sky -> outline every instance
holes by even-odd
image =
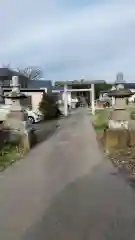
[[[41,68],[45,79],[50,79],[54,81],[63,80],[71,80],[83,78],[87,80],[99,80],[115,81],[117,72],[123,72],[125,81],[135,81],[135,0],[49,0],[0,0],[0,27],[1,31],[0,38],[0,65],[4,66],[8,64],[13,68],[24,68],[29,66],[33,66]]]

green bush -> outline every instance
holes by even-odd
[[[50,96],[44,92],[42,99],[39,105],[39,109],[42,113],[44,117],[44,120],[49,120],[57,118],[61,115],[60,111],[52,96]]]
[[[0,171],[1,171],[7,167],[11,164],[20,159],[23,155],[23,150],[13,143],[7,143],[9,144],[5,144],[5,146],[1,149],[0,150]]]
[[[108,116],[109,114],[107,110],[106,109],[104,110],[97,110],[95,116],[92,117],[92,123],[95,129],[98,130],[102,130],[106,128],[108,123]]]

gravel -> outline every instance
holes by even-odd
[[[116,152],[114,152],[110,154],[108,154],[109,159],[111,160],[114,165],[115,167],[116,165],[119,169],[124,171],[125,172],[129,173],[133,175],[135,175],[135,148],[126,148],[128,149],[123,149]]]

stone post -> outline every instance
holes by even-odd
[[[0,104],[3,104],[4,103],[3,92],[2,86],[0,84]]]
[[[64,87],[64,115],[67,116],[68,114],[68,104],[67,91],[67,84],[65,84]]]
[[[94,84],[91,84],[91,92],[90,90],[91,98],[91,104],[92,110],[92,114],[95,115],[95,88]]]
[[[18,76],[13,76],[12,79],[12,91],[14,91],[18,92],[19,90],[19,83]]]
[[[112,106],[116,105],[115,104],[115,99],[116,98],[112,97]]]

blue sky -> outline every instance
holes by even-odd
[[[115,80],[116,73],[120,71],[124,73],[125,80],[135,81],[135,1],[133,0],[86,0],[29,0],[1,0],[0,7],[0,26],[1,32],[0,41],[1,45],[0,52],[0,60],[1,66],[10,63],[11,67],[16,68],[23,68],[29,66],[39,66],[44,72],[45,79],[60,80],[70,80],[82,78],[83,75],[87,79],[105,79],[109,81]]]

